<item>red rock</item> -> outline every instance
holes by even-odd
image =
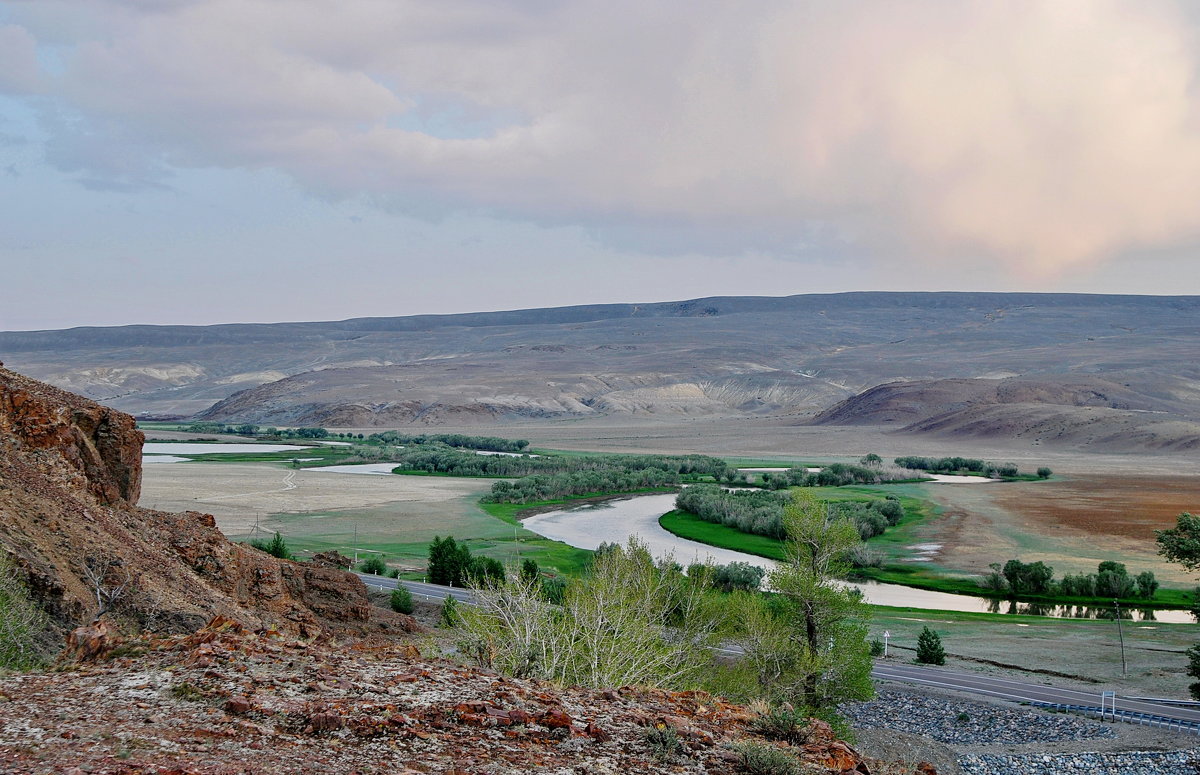
[[[228,700],[225,705],[226,712],[235,715],[242,715],[251,711],[252,705],[247,698],[240,697],[235,697]]]
[[[573,720],[563,709],[554,708],[543,713],[538,719],[538,723],[551,729],[564,728],[571,728],[573,724]]]
[[[345,723],[341,716],[331,712],[320,712],[311,716],[306,731],[317,733],[337,730],[344,727]]]
[[[589,722],[585,729],[585,733],[590,737],[598,742],[606,742],[610,740],[611,736],[605,730],[598,726],[593,722]]]
[[[937,775],[937,771],[934,765],[927,761],[920,761],[916,767],[916,772],[920,775]]]

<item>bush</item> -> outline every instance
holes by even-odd
[[[381,556],[373,556],[366,559],[360,563],[360,568],[361,572],[377,575],[385,575],[388,569],[386,564]]]
[[[885,645],[883,641],[878,639],[872,639],[870,642],[870,653],[872,657],[880,657],[884,655],[885,649]]]
[[[478,556],[472,558],[468,568],[466,580],[469,586],[479,587],[484,586],[491,586],[503,582],[506,576],[504,565],[493,558]]]
[[[461,615],[458,611],[458,607],[457,600],[453,597],[446,597],[440,610],[439,623],[439,627],[446,628],[452,628],[457,627],[461,620]]]
[[[0,555],[0,669],[30,669],[42,661],[37,642],[40,635],[46,630],[48,623],[43,612],[31,599],[25,585],[8,559]]]
[[[925,626],[919,636],[916,654],[916,662],[924,664],[945,665],[945,652],[939,635]]]
[[[533,585],[540,577],[540,569],[538,563],[532,559],[525,559],[522,563],[520,569],[520,580],[526,584]]]
[[[684,752],[684,747],[675,730],[668,726],[661,724],[643,731],[643,738],[650,749],[652,757],[659,761],[666,762]]]
[[[1050,477],[1052,473],[1051,469],[1045,466],[1037,468],[1036,472],[1038,477],[1042,479],[1046,479]]]
[[[770,740],[782,741],[795,745],[802,745],[807,743],[809,735],[809,720],[807,715],[801,710],[794,709],[789,706],[785,706],[759,714],[750,722],[750,730]]]
[[[414,607],[413,598],[410,590],[406,587],[401,585],[392,591],[390,599],[390,606],[395,612],[406,614],[412,614]]]
[[[712,575],[712,586],[723,592],[730,592],[734,590],[741,590],[756,592],[760,589],[762,581],[766,573],[763,568],[739,561],[735,561],[726,565],[721,565],[714,567]]]
[[[805,769],[796,757],[784,750],[766,744],[749,741],[737,742],[729,747],[740,756],[739,766],[741,770],[751,775],[803,775]]]

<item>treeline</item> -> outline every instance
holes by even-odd
[[[484,476],[514,478],[538,475],[549,476],[563,474],[586,473],[612,474],[616,472],[633,472],[653,470],[678,476],[680,481],[694,481],[709,477],[714,479],[722,476],[728,467],[723,460],[700,455],[616,455],[570,456],[550,455],[539,457],[527,456],[481,455],[439,444],[428,444],[395,450],[396,472],[418,471],[459,476]]]
[[[213,422],[196,421],[182,427],[185,432],[198,433],[227,434],[256,437],[277,438],[322,439],[331,438],[364,440],[364,434],[342,433],[335,433],[319,427],[281,428],[260,426],[255,424],[228,424]]]
[[[1100,562],[1096,573],[1088,574],[1064,575],[1061,580],[1055,581],[1053,568],[1040,561],[1027,564],[1013,558],[1002,566],[998,563],[990,564],[991,572],[982,580],[982,585],[990,591],[1015,597],[1032,595],[1039,596],[1077,598],[1130,599],[1152,600],[1160,585],[1152,571],[1145,571],[1135,576],[1130,576],[1124,564],[1113,561]]]
[[[388,431],[369,435],[365,441],[374,444],[399,445],[416,445],[439,444],[454,448],[513,453],[521,453],[528,447],[530,442],[526,440],[515,440],[486,436],[471,436],[459,434],[407,434],[396,431]]]
[[[855,484],[877,484],[905,480],[905,476],[879,467],[838,463],[821,468],[819,471],[808,471],[802,468],[793,468],[779,472],[763,472],[760,477],[760,486],[768,489],[779,490],[791,487],[840,486]]]
[[[530,475],[514,481],[501,480],[493,484],[491,491],[483,500],[487,502],[519,504],[596,494],[634,492],[648,489],[678,486],[681,482],[681,476],[677,473],[656,468],[631,470],[616,469],[545,475]]]
[[[676,498],[676,508],[690,513],[705,521],[732,527],[742,532],[780,539],[786,536],[783,520],[783,510],[791,497],[783,493],[749,490],[727,490],[715,485],[696,485],[684,489]],[[904,515],[903,507],[896,496],[889,496],[868,501],[835,501],[826,504],[830,516],[836,519],[848,519],[854,522],[863,540],[882,534],[888,526],[897,525]]]
[[[996,464],[979,459],[958,457],[946,457],[938,458],[918,456],[903,456],[894,459],[895,465],[902,468],[945,474],[965,473],[970,474],[978,474],[991,478],[1013,478],[1020,476],[1019,467],[1012,463]],[[1047,478],[1053,473],[1048,467],[1038,467],[1037,476],[1043,479]]]

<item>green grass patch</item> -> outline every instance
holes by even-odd
[[[669,532],[679,537],[720,548],[728,549],[776,560],[784,560],[785,556],[782,542],[776,539],[742,532],[732,527],[705,521],[688,512],[673,509],[659,518],[659,525]]]

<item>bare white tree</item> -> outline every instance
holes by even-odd
[[[96,600],[97,612],[93,619],[98,619],[111,610],[115,604],[125,597],[130,591],[133,580],[128,571],[120,562],[109,558],[89,557],[85,563],[84,579],[91,589]]]

